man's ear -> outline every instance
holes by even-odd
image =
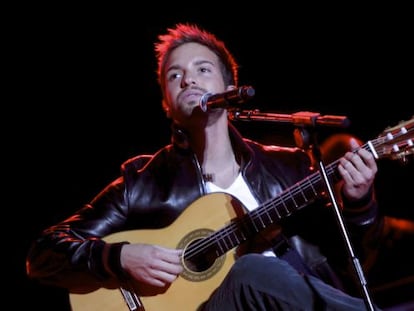
[[[170,109],[165,99],[163,99],[162,102],[162,107],[166,114],[167,118],[171,118]]]

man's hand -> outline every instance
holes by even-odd
[[[182,250],[166,248],[159,246],[144,244],[127,244],[122,247],[121,254],[121,266],[136,282],[153,287],[157,287],[164,288],[169,286],[179,275],[183,270],[181,260]]]
[[[349,201],[355,201],[361,199],[367,194],[373,183],[377,170],[377,164],[372,154],[368,151],[362,148],[358,149],[360,147],[358,143],[354,138],[350,140],[351,147],[354,151],[347,152],[339,161],[338,169],[344,181],[343,189],[343,193]]]

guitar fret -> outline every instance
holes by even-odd
[[[311,182],[309,177],[308,177],[303,181],[307,182],[311,190],[313,195],[316,196],[318,195],[318,193]]]
[[[223,254],[227,252],[227,249],[223,249],[221,242],[220,244],[221,239],[218,239],[216,245],[221,248],[217,250],[216,251],[217,256],[221,256]]]
[[[254,226],[255,231],[256,233],[260,231],[259,230],[257,226],[256,225],[256,221],[255,223],[254,218],[250,218],[251,222]],[[253,213],[256,214],[258,213]]]
[[[242,232],[238,232],[243,235],[239,238],[238,234],[237,236],[237,231],[233,230],[229,230],[229,232],[228,232],[221,237],[215,237],[215,238],[217,242],[216,243],[220,248],[221,249],[217,250],[220,254],[221,255],[223,254],[237,245],[239,245],[242,241],[246,240],[246,238],[243,234]]]
[[[220,248],[220,255],[224,254],[225,253],[230,249],[227,244],[225,240],[225,238],[217,238],[217,243],[216,243]]]
[[[236,233],[237,232],[232,231],[231,233],[234,237],[236,241],[237,242],[233,243],[234,246],[240,244],[242,242],[238,237]]]
[[[253,234],[257,232],[256,227],[252,228],[251,224],[255,225],[254,224],[252,217],[247,215],[244,215],[241,219],[240,224],[242,225],[242,229],[243,229],[247,237],[251,237]],[[252,211],[251,214],[253,214],[257,213],[257,211]],[[252,231],[252,229],[256,229]]]
[[[304,203],[308,202],[308,199],[305,193],[305,192],[307,189],[307,187],[300,187],[300,192],[301,192]],[[303,181],[306,182],[306,179]]]
[[[295,196],[293,196],[291,191],[288,191],[289,196],[290,194],[291,199],[293,202],[295,207],[296,207],[297,209],[298,205],[294,197]],[[290,212],[292,211],[288,211],[288,214],[292,213]]]
[[[243,242],[247,240],[247,237],[242,230],[240,230],[237,232],[241,235],[239,241],[240,241],[239,245],[242,241]]]
[[[289,189],[283,194],[282,194],[281,198],[283,205],[283,210],[279,210],[280,218],[283,218],[290,214],[291,212],[289,205],[290,205],[293,203],[296,207],[296,203],[293,199],[291,192],[291,190]],[[283,211],[283,214],[282,212]]]
[[[260,221],[261,227],[263,228],[267,227],[266,226],[262,218],[263,217],[258,216],[258,217]]]
[[[230,249],[237,245],[238,243],[238,239],[234,231],[231,231],[230,234],[227,234],[227,238],[230,243],[229,244],[229,249]]]
[[[226,234],[225,237],[222,241],[223,241],[226,249],[229,250],[232,246],[232,244],[229,245],[226,240],[227,236]],[[231,243],[231,240],[230,241]]]
[[[367,144],[368,148],[369,146],[369,151],[373,154],[374,158],[378,159],[379,157],[371,141],[370,140]]]
[[[267,214],[268,214],[271,221],[270,223],[272,223],[274,222],[273,218],[274,219],[276,220],[276,219],[280,220],[281,218],[281,216],[278,209],[276,208],[278,207],[274,205],[276,204],[271,204],[272,209],[267,212]],[[270,216],[273,214],[274,214],[274,217]]]
[[[282,195],[281,199],[282,199],[283,206],[285,210],[285,211],[288,215],[289,211],[289,210],[284,199],[282,198],[287,195]],[[282,214],[281,216],[279,209],[278,211],[279,216],[280,214],[279,218],[282,218]]]
[[[268,220],[268,223],[271,224],[273,223],[273,220],[271,216],[270,215],[269,211],[267,210],[265,210]]]

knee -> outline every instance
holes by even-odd
[[[289,301],[300,302],[312,302],[312,292],[304,277],[286,261],[275,257],[269,257],[258,254],[246,254],[239,258],[234,264],[228,275],[225,286],[225,288],[234,290],[239,295],[242,293],[247,296],[256,301],[262,301],[263,295],[267,297],[268,301],[271,305],[281,305]]]
[[[295,270],[286,262],[280,259],[273,257],[264,256],[260,254],[250,253],[251,254],[246,254],[236,260],[230,272],[231,276],[239,280],[243,279],[248,280],[260,278],[264,279],[276,277],[278,278],[282,275],[287,275],[292,273],[292,272],[296,274],[296,270]]]

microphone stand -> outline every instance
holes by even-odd
[[[337,222],[339,226],[356,274],[360,283],[361,289],[366,307],[368,311],[374,311],[375,309],[367,288],[367,283],[364,276],[363,270],[358,259],[355,255],[347,230],[345,226],[339,206],[327,174],[325,166],[321,158],[321,152],[318,143],[315,128],[317,124],[321,125],[338,126],[342,127],[347,126],[348,122],[346,117],[338,116],[321,117],[319,113],[307,112],[300,112],[290,115],[266,113],[262,114],[257,110],[245,112],[241,111],[233,111],[229,114],[231,120],[255,120],[259,121],[282,122],[288,122],[293,123],[296,127],[296,134],[300,133],[302,135],[295,135],[295,142],[300,148],[310,149],[317,165],[334,210]],[[298,139],[299,136],[304,139]],[[311,137],[312,142],[308,139]]]

